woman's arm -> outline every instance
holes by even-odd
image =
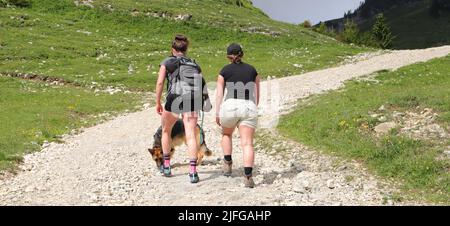
[[[216,99],[215,103],[216,107],[216,121],[219,126],[220,126],[220,117],[219,119],[220,114],[220,110],[223,99],[224,94],[225,82],[223,76],[219,75],[217,80],[216,95]]]
[[[256,95],[255,97],[256,101],[256,105],[259,106],[260,96],[260,82],[261,80],[259,75],[258,74],[255,80],[256,85],[255,89],[256,88],[255,96]]]
[[[156,85],[156,110],[158,114],[162,115],[163,111],[163,109],[161,103],[161,99],[163,91],[164,88],[163,88],[166,75],[166,68],[163,64],[160,68],[159,74]]]

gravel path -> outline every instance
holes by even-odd
[[[185,146],[178,150],[172,162],[176,164],[174,168],[174,178],[164,178],[160,176],[146,149],[152,144],[152,135],[159,125],[159,117],[156,116],[154,107],[146,110],[121,116],[105,123],[86,129],[80,134],[66,137],[63,144],[52,144],[41,151],[25,156],[19,174],[0,179],[0,205],[356,205],[409,204],[407,203],[395,203],[390,198],[395,186],[391,183],[379,179],[371,175],[357,163],[323,155],[299,144],[284,140],[272,129],[261,129],[258,134],[255,174],[256,189],[245,189],[242,184],[242,152],[235,146],[235,170],[231,179],[220,176],[221,160],[221,151],[219,145],[219,132],[210,113],[205,118],[206,141],[215,154],[206,160],[205,165],[199,167],[201,183],[194,185],[189,183],[187,175],[187,156]],[[289,110],[295,100],[340,87],[343,81],[387,69],[394,69],[414,63],[448,55],[450,51],[450,46],[429,49],[397,51],[366,57],[367,59],[338,67],[271,81],[279,85],[283,110]],[[276,112],[271,115],[262,116],[261,123],[269,128],[280,113]]]

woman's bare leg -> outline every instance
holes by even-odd
[[[161,141],[163,153],[164,156],[168,156],[170,155],[171,145],[172,141],[171,136],[172,129],[178,118],[172,113],[167,111],[164,111],[161,118],[162,130],[162,136]],[[167,161],[166,160],[164,166],[168,168],[168,165],[166,165]]]
[[[193,112],[191,113],[187,113],[183,114],[183,119],[185,128],[186,138],[186,142],[188,146],[188,147],[190,162],[189,176],[191,183],[198,183],[199,179],[197,171],[197,156],[199,150],[196,133],[197,128],[198,114],[197,112]]]
[[[183,116],[183,120],[185,128],[186,137],[186,141],[188,148],[189,157],[191,160],[197,158],[197,153],[199,149],[197,140],[196,133],[198,118],[198,113],[194,112],[192,113],[184,113]]]
[[[245,187],[252,188],[256,185],[255,184],[252,178],[252,175],[254,163],[254,153],[253,140],[255,129],[244,125],[240,125],[242,126],[239,126],[239,130],[241,138],[241,146],[243,151],[244,169],[244,176],[245,174],[244,181]]]
[[[222,128],[223,132],[222,133],[222,137],[221,144],[224,156],[231,155],[232,155],[232,135],[234,131],[234,128]]]

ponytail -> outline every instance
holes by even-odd
[[[228,55],[227,58],[233,63],[238,64],[242,62],[243,53],[239,55]]]

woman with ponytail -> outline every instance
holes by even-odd
[[[260,78],[255,68],[252,66],[243,62],[242,60],[244,53],[241,46],[237,44],[231,44],[227,50],[227,57],[231,63],[223,68],[218,77],[216,95],[216,122],[222,129],[222,139],[221,143],[224,154],[223,176],[231,176],[232,172],[232,135],[235,129],[238,128],[241,140],[240,141],[244,156],[244,181],[245,187],[254,188],[254,182],[252,178],[252,172],[254,164],[254,154],[253,139],[258,120],[258,112],[257,107],[259,103]],[[223,102],[225,91],[227,91]]]
[[[179,74],[181,60],[191,62],[195,62],[186,56],[189,45],[189,41],[187,37],[183,35],[177,35],[172,42],[171,51],[172,55],[164,60],[161,64],[158,78],[156,86],[156,112],[161,115],[162,133],[162,145],[164,162],[162,172],[164,176],[169,177],[172,175],[170,162],[171,138],[172,129],[181,114],[182,116],[186,137],[190,159],[190,165],[189,176],[191,183],[199,183],[199,177],[197,171],[197,155],[198,147],[195,133],[197,126],[198,116],[198,112],[202,110],[202,99],[190,99],[184,100],[182,96],[171,91],[173,87],[176,87],[176,79]],[[166,102],[164,108],[161,102],[161,98],[163,93],[165,80],[168,81]],[[195,87],[199,90],[202,90],[202,87]],[[201,68],[197,65],[200,73],[201,73]]]

